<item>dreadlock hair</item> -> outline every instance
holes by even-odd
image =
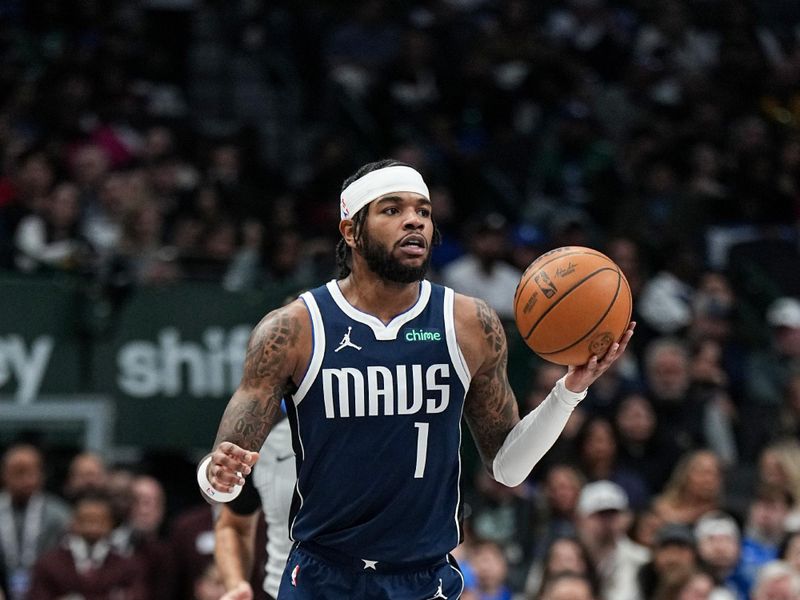
[[[411,166],[403,162],[393,159],[385,159],[365,164],[343,182],[341,189],[342,192],[352,183],[369,173],[384,168],[394,166]],[[336,244],[336,265],[338,269],[338,279],[345,279],[351,272],[351,249],[342,237]],[[356,244],[359,244],[367,218],[368,210],[368,204],[353,216],[354,236]],[[441,236],[434,220],[433,227],[432,245],[437,247],[441,242]]]

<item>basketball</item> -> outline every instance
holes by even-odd
[[[630,321],[632,310],[632,299],[629,284],[618,266],[604,254],[587,247],[569,246],[555,249],[542,255],[532,262],[522,275],[514,296],[514,311],[517,328],[527,345],[537,354],[546,360],[561,365],[581,365],[587,363],[594,354],[601,358],[615,341],[619,341]]]

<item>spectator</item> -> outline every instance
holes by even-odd
[[[648,397],[652,400],[658,423],[664,434],[673,437],[682,453],[696,447],[703,440],[703,408],[689,397],[691,381],[690,358],[687,346],[679,338],[660,338],[653,341],[647,346],[644,358],[644,374]]]
[[[537,514],[535,520],[536,528],[532,536],[534,546],[531,554],[535,562],[542,560],[545,552],[555,540],[563,537],[576,535],[577,504],[584,482],[583,478],[577,469],[567,464],[556,464],[549,468],[542,485],[538,486],[535,498]]]
[[[613,236],[606,243],[605,252],[620,268],[629,284],[634,301],[634,307],[636,307],[636,301],[646,280],[647,276],[642,255],[641,245],[632,237],[622,236]]]
[[[736,407],[731,396],[729,379],[722,365],[722,348],[718,341],[710,339],[702,339],[695,344],[691,352],[691,384],[689,395],[692,401],[703,407],[702,439],[718,456],[725,466],[737,463],[738,453],[734,437],[733,422],[736,416]]]
[[[650,401],[643,393],[632,392],[623,397],[617,409],[614,422],[617,434],[619,458],[620,464],[633,471],[643,478],[647,486],[648,493],[652,494],[661,489],[675,465],[680,453],[677,446],[668,433],[658,428],[655,412]]]
[[[122,171],[115,171],[106,175],[97,192],[90,201],[82,201],[82,207],[81,234],[89,243],[98,257],[98,272],[104,273],[109,259],[115,252],[122,239],[122,225],[124,214],[133,209],[137,199],[133,193],[135,189],[130,184],[130,174]]]
[[[40,148],[30,148],[19,153],[13,160],[14,164],[6,171],[5,175],[0,181],[0,265],[10,269],[13,265],[13,246],[12,241],[22,219],[29,215],[42,213],[45,199],[50,192],[55,178],[55,166],[50,156]]]
[[[701,275],[697,290],[692,303],[692,322],[686,335],[692,343],[697,344],[705,340],[715,342],[719,349],[719,362],[716,372],[707,374],[705,379],[719,385],[727,383],[732,392],[744,384],[743,378],[748,352],[739,339],[741,335],[737,328],[737,306],[739,301],[730,281],[724,274],[714,271],[706,271]],[[737,403],[742,399],[736,397]]]
[[[654,511],[665,521],[693,525],[703,514],[721,508],[723,484],[723,475],[720,463],[715,454],[706,450],[698,450],[683,456],[667,482],[663,491],[653,502]]]
[[[150,476],[140,475],[134,477],[131,483],[131,503],[127,519],[114,530],[113,547],[123,556],[135,558],[142,567],[148,598],[154,600],[169,600],[173,593],[174,581],[173,562],[169,546],[162,536],[162,529],[165,512],[165,497],[163,488],[157,480]]]
[[[120,546],[126,546],[130,533],[127,524],[130,517],[130,513],[133,502],[133,484],[135,477],[134,473],[130,469],[123,467],[116,467],[109,472],[106,486],[115,514],[115,532],[112,533],[112,542],[118,535],[120,538]]]
[[[80,232],[80,212],[77,187],[70,183],[61,183],[56,186],[46,198],[41,216],[34,213],[28,215],[21,220],[14,235],[16,251],[15,263],[20,271],[30,273],[42,268],[66,271],[76,271],[89,266],[90,250],[88,244]]]
[[[779,549],[778,555],[778,559],[782,560],[789,564],[800,575],[800,530],[791,530],[784,538]]]
[[[96,205],[100,188],[108,173],[111,165],[107,152],[99,145],[91,143],[86,143],[74,149],[70,158],[71,176],[74,181],[81,199],[81,205],[90,206]]]
[[[630,522],[630,516],[627,496],[621,487],[611,481],[595,481],[584,486],[578,504],[578,529],[579,537],[586,547],[597,570],[600,582],[601,597],[616,598],[634,598],[637,590],[637,574],[639,569],[649,558],[649,551],[635,543],[625,534]]]
[[[767,564],[759,571],[752,594],[752,600],[798,600],[800,596],[800,575],[794,569],[784,562],[780,561],[774,561]]]
[[[70,509],[61,499],[46,492],[42,453],[34,446],[26,444],[16,444],[9,447],[2,456],[0,467],[3,490],[0,494],[0,533],[2,540],[0,551],[5,568],[7,580],[5,586],[9,593],[9,600],[22,600],[29,589],[32,569],[37,558],[57,544],[67,528],[70,518]]]
[[[597,600],[598,596],[593,592],[591,581],[587,577],[574,573],[565,572],[557,575],[544,586],[541,593],[537,598],[540,600]]]
[[[169,542],[171,550],[171,554],[174,558],[174,573],[176,590],[178,597],[183,598],[191,597],[195,582],[200,579],[206,566],[213,561],[214,546],[215,544],[212,508],[205,502],[180,511],[169,523]]]
[[[132,483],[133,502],[129,520],[132,530],[145,536],[159,537],[161,533],[165,514],[165,508],[166,500],[163,488],[159,481],[152,477],[144,475],[136,476]]]
[[[665,336],[678,335],[691,324],[691,304],[695,291],[694,284],[695,272],[697,268],[697,257],[685,244],[663,250],[665,263],[662,269],[651,278],[643,287],[639,300],[639,312],[645,325],[656,335]]]
[[[646,548],[651,549],[656,545],[656,533],[667,523],[653,510],[652,505],[647,508],[636,513],[630,528],[629,535],[632,541]]]
[[[663,526],[656,532],[650,561],[641,567],[638,576],[641,597],[654,600],[667,600],[675,597],[686,580],[698,567],[698,555],[692,530],[688,526],[669,523]]]
[[[791,438],[800,439],[800,372],[793,371],[789,376],[783,396],[783,401],[780,412],[779,436]]]
[[[800,524],[800,441],[790,438],[785,438],[776,441],[764,448],[760,455],[758,463],[758,482],[777,486],[795,500],[786,520]]]
[[[471,224],[467,231],[469,250],[467,254],[447,265],[442,272],[443,284],[451,287],[458,292],[483,299],[496,311],[501,319],[513,320],[513,311],[512,300],[522,273],[504,261],[508,253],[507,241],[507,226],[505,218],[496,213],[492,213]]]
[[[67,477],[63,487],[64,491],[64,497],[71,501],[87,491],[97,491],[106,490],[108,483],[108,472],[102,457],[95,452],[88,451],[77,454],[71,461],[68,468]]]
[[[590,582],[592,594],[597,595],[599,585],[593,562],[587,550],[576,537],[561,537],[553,540],[541,562],[534,562],[531,566],[525,585],[526,592],[531,596],[548,588],[551,581],[564,573],[573,573],[584,577]]]
[[[506,580],[508,573],[508,565],[504,554],[499,544],[489,541],[478,541],[471,546],[469,554],[469,562],[475,577],[475,587],[464,591],[465,600],[469,598],[476,600],[511,600],[512,595]]]
[[[495,481],[486,470],[481,468],[475,474],[475,488],[478,493],[470,504],[472,508],[471,522],[474,535],[479,539],[496,543],[502,549],[508,572],[506,576],[512,584],[524,578],[524,567],[530,558],[527,540],[532,539],[534,505],[524,485],[510,488]]]
[[[707,568],[717,584],[725,587],[739,600],[746,600],[749,596],[749,583],[738,568],[741,555],[741,537],[739,528],[733,518],[720,511],[714,511],[704,515],[698,520],[694,530],[700,559]]]
[[[619,361],[612,366],[597,383],[599,383],[598,389],[589,391],[586,398],[578,409],[590,415],[603,417],[608,419],[612,418],[622,398],[627,394],[641,387],[636,374],[635,360],[625,362]]]
[[[645,507],[649,500],[649,494],[646,483],[638,473],[627,468],[619,461],[617,438],[611,423],[606,418],[594,417],[586,421],[582,426],[575,439],[576,461],[584,476],[589,481],[608,480],[617,484],[625,490],[631,509],[637,510]]]
[[[779,430],[779,409],[793,369],[800,360],[800,301],[792,297],[782,297],[771,304],[765,316],[772,335],[769,347],[754,352],[747,366],[747,411],[744,416],[748,423],[745,439],[748,451],[755,455],[769,439],[772,432]]]
[[[75,595],[91,600],[101,600],[109,598],[118,598],[126,600],[147,600],[149,596],[144,585],[144,575],[138,562],[132,558],[125,558],[114,550],[110,542],[110,536],[114,523],[114,512],[110,499],[100,494],[92,493],[81,497],[76,501],[70,532],[65,538],[62,545],[43,554],[36,562],[31,580],[31,589],[26,598],[30,600],[51,600]]]
[[[111,259],[110,274],[112,285],[122,288],[134,285],[172,281],[178,278],[179,274],[175,252],[164,243],[164,216],[161,209],[153,200],[146,201],[132,209],[123,222],[123,235],[117,254]]]
[[[734,595],[727,590],[716,585],[711,575],[705,571],[698,569],[691,573],[680,587],[677,593],[676,600],[735,600]]]
[[[246,221],[242,227],[242,244],[232,258],[223,278],[223,288],[232,291],[239,291],[258,288],[263,282],[262,264],[264,259],[265,232],[263,227],[258,221]]]
[[[741,555],[738,570],[743,580],[751,586],[755,580],[757,571],[766,563],[779,558],[779,547],[785,535],[784,524],[793,503],[792,497],[783,489],[779,486],[762,484],[757,489],[754,497],[750,505],[741,545]]]

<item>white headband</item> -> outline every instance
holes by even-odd
[[[350,219],[362,208],[370,202],[380,197],[393,192],[410,192],[419,194],[430,200],[428,188],[419,172],[408,166],[390,166],[370,172],[348,185],[341,194],[340,211],[341,220]]]

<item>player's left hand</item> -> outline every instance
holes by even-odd
[[[594,355],[585,365],[577,366],[569,366],[565,381],[565,385],[568,390],[578,393],[584,391],[610,367],[624,352],[633,334],[637,322],[632,321],[622,336],[619,342],[613,344],[602,358]]]
[[[216,490],[228,493],[233,491],[233,485],[244,485],[244,476],[248,476],[260,455],[256,452],[249,451],[231,442],[221,442],[211,455],[211,461],[208,467],[208,478],[211,484]]]

